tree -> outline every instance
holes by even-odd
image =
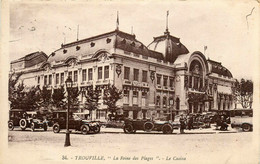
[[[110,113],[111,111],[112,116],[116,116],[118,114],[116,113],[119,108],[116,104],[118,100],[122,98],[122,91],[118,89],[113,85],[110,85],[109,83],[108,88],[104,93],[104,105],[107,105],[107,108]]]
[[[66,98],[65,95],[65,91],[63,86],[60,88],[56,89],[55,88],[53,93],[52,96],[52,105],[58,109],[63,108],[63,107],[65,104],[65,103],[64,99]]]
[[[10,74],[9,77],[8,88],[9,86],[8,91],[8,100],[9,100],[11,104],[11,108],[13,108],[13,106],[17,106],[13,103],[16,103],[16,96],[18,96],[17,93],[18,95],[17,91],[18,93],[17,89],[17,85],[19,78],[22,74],[23,73],[16,73],[14,72]],[[23,86],[22,91],[24,87],[25,86]]]
[[[253,82],[250,80],[246,80],[242,78],[240,82],[237,79],[235,83],[234,93],[236,104],[242,104],[240,105],[244,108],[252,108],[253,98]],[[236,106],[235,107],[236,109]]]
[[[12,87],[12,90],[9,96],[9,100],[11,103],[11,109],[16,108],[23,109],[25,108],[25,104],[24,101],[25,95],[26,93],[24,89],[25,89],[25,87],[23,83],[19,83],[16,87],[15,85],[13,89]]]
[[[70,100],[71,106],[78,106],[79,102],[78,97],[80,93],[80,89],[79,91],[78,87],[74,87],[76,88],[71,88],[70,93]]]
[[[29,90],[25,92],[25,96],[23,101],[24,107],[27,110],[38,110],[40,106],[39,101],[40,103],[40,88],[38,87],[34,87],[34,86],[27,89]]]
[[[86,95],[85,93],[86,100],[85,105],[88,110],[89,110],[91,118],[92,120],[92,111],[97,110],[99,105],[98,102],[100,99],[100,92],[97,88],[96,86],[94,90],[93,88],[94,88],[92,84],[88,89]]]
[[[40,93],[40,100],[41,98],[40,104],[42,107],[48,110],[50,108],[51,104],[51,100],[52,96],[51,97],[52,93],[51,95],[51,90],[48,90],[44,85]]]

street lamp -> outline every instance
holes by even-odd
[[[71,146],[70,142],[70,138],[69,123],[69,118],[70,102],[70,91],[72,87],[72,83],[73,83],[70,77],[69,76],[65,82],[68,95],[68,107],[67,112],[66,131],[65,145],[64,145],[65,147],[70,146]]]

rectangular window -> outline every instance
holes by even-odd
[[[61,73],[61,84],[64,84],[64,73]]]
[[[70,72],[72,71],[68,72],[68,76],[72,81],[72,72]]]
[[[139,77],[139,69],[134,69],[134,81],[138,81]]]
[[[56,84],[59,84],[59,74],[56,74]]]
[[[159,94],[156,98],[156,106],[160,106],[160,97]]]
[[[157,85],[160,85],[161,83],[161,75],[157,75]]]
[[[138,105],[138,92],[137,91],[133,91],[133,103],[134,105]]]
[[[98,79],[102,79],[102,67],[98,67]]]
[[[163,97],[163,107],[167,107],[167,97]]]
[[[129,80],[130,72],[130,68],[128,67],[124,67],[124,79],[125,79]]]
[[[38,76],[37,84],[40,84],[40,76]]]
[[[86,70],[85,68],[82,72],[82,81],[86,81]]]
[[[88,79],[89,81],[94,79],[92,77],[93,75],[93,70],[94,69],[90,68],[88,70]]]
[[[146,101],[147,93],[146,92],[142,92],[142,106],[146,106]]]
[[[168,77],[164,77],[163,80],[163,86],[167,86]]]
[[[170,78],[170,87],[173,87],[173,82],[174,82],[173,78]]]
[[[78,71],[74,71],[74,82],[77,82],[78,80]]]
[[[147,82],[147,71],[143,70],[142,73],[142,82]]]
[[[47,85],[47,75],[45,75],[44,78],[44,85]]]
[[[124,90],[124,94],[123,101],[124,104],[128,104],[129,102],[129,91],[128,90]]]
[[[105,79],[109,78],[109,66],[105,66],[104,69],[104,77]]]
[[[52,75],[49,75],[49,85],[52,85]]]

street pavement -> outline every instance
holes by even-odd
[[[64,147],[65,137],[65,129],[58,133],[53,133],[50,127],[47,132],[40,130],[32,132],[28,129],[25,131],[21,131],[20,128],[15,128],[14,131],[9,131],[8,138],[9,154],[12,154],[11,159],[13,163],[21,163],[21,156],[24,163],[59,163],[63,162],[72,163],[76,162],[87,163],[140,163],[144,163],[148,164],[153,163],[159,164],[168,163],[191,163],[210,164],[215,163],[219,164],[224,163],[240,164],[255,163],[254,153],[257,152],[254,145],[253,136],[253,132],[242,132],[241,130],[231,129],[224,131],[215,130],[215,127],[206,129],[185,130],[185,134],[180,134],[178,130],[174,130],[173,134],[164,134],[161,132],[151,132],[137,131],[136,134],[125,134],[122,129],[106,128],[102,128],[100,133],[84,135],[79,132],[72,131],[70,137],[71,147]]]

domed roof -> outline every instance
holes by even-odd
[[[148,45],[148,48],[151,50],[159,52],[163,54],[165,62],[166,61],[171,62],[173,63],[176,59],[179,56],[177,55],[185,54],[189,53],[188,49],[180,42],[180,38],[175,38],[177,37],[172,36],[168,30],[167,29],[163,36],[154,37],[154,41]]]
[[[226,68],[219,62],[218,62],[208,59],[208,61],[211,66],[211,72],[214,73],[224,76],[226,76],[230,78],[231,78],[233,77],[231,72]]]

